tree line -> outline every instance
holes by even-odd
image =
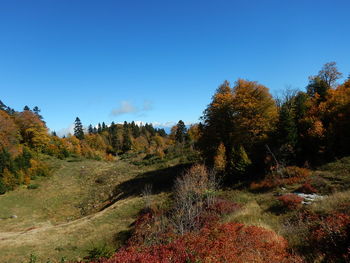
[[[103,122],[94,126],[90,124],[86,130],[78,116],[75,120],[74,134],[70,134],[61,138],[54,131],[50,134],[38,107],[31,109],[26,105],[22,111],[16,111],[0,101],[0,193],[11,189],[20,184],[29,184],[34,175],[48,173],[48,169],[40,159],[40,154],[50,155],[61,159],[77,156],[102,160],[114,160],[116,156],[128,153],[144,154],[162,159],[174,151],[184,156],[184,151],[200,152],[201,159],[208,167],[212,167],[230,182],[247,179],[247,175],[257,175],[287,165],[308,166],[350,154],[350,78],[340,84],[336,84],[342,75],[338,70],[335,61],[324,65],[316,76],[311,76],[305,91],[286,91],[282,98],[274,98],[267,87],[255,81],[239,79],[232,85],[227,81],[218,87],[210,103],[204,111],[200,122],[187,128],[182,120],[172,127],[169,135],[163,129],[154,128],[152,124],[138,125],[134,122],[119,124],[112,122],[109,126]]]
[[[244,179],[243,175],[260,173],[286,165],[310,166],[329,160],[350,154],[350,78],[340,84],[336,84],[342,75],[338,70],[335,62],[325,63],[317,75],[309,77],[309,83],[304,91],[295,91],[287,90],[282,98],[273,98],[267,87],[255,81],[238,79],[232,87],[227,80],[216,90],[211,102],[205,110],[201,119],[198,146],[201,150],[206,163],[226,175],[229,180],[240,180]]]

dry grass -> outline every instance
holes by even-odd
[[[39,185],[38,189],[29,190],[23,187],[0,196],[0,219],[0,238],[1,263],[7,263],[28,262],[30,254],[35,254],[40,262],[46,262],[49,257],[52,262],[59,262],[62,256],[70,260],[79,260],[87,255],[87,250],[92,248],[98,244],[105,243],[117,248],[126,237],[131,225],[140,210],[145,205],[140,195],[131,195],[119,200],[108,201],[117,185],[159,168],[154,166],[140,168],[131,164],[126,161],[108,162],[85,160],[70,162],[58,160],[50,160],[57,169],[50,178],[38,178],[33,182]],[[154,201],[166,199],[163,193],[151,196]],[[17,218],[9,219],[10,215],[16,215]]]

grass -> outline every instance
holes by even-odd
[[[59,160],[51,158],[47,160],[56,170],[50,177],[39,177],[31,183],[40,187],[33,189],[22,187],[0,196],[0,247],[2,263],[23,262],[28,262],[31,253],[38,257],[38,262],[45,262],[49,257],[52,262],[58,262],[63,256],[69,260],[81,260],[96,246],[103,244],[116,248],[120,247],[129,235],[130,227],[144,204],[141,194],[146,184],[152,184],[154,192],[151,197],[154,202],[161,202],[168,196],[166,192],[171,190],[173,177],[184,168],[176,160],[169,161],[164,169],[164,163],[145,166],[136,166],[125,160],[110,162],[87,160]],[[18,218],[8,218],[14,215]]]
[[[106,247],[116,249],[122,245],[129,236],[132,224],[145,202],[142,193],[146,185],[152,185],[151,202],[163,205],[169,198],[172,188],[174,178],[190,165],[189,160],[185,161],[178,157],[166,160],[150,162],[141,155],[127,156],[114,162],[97,161],[72,158],[64,161],[50,158],[46,160],[55,170],[51,177],[39,177],[30,183],[36,187],[21,187],[0,197],[0,241],[1,263],[28,262],[30,254],[36,255],[39,262],[46,262],[49,257],[52,262],[58,262],[62,257],[77,261],[81,260],[96,248]],[[224,217],[223,222],[238,222],[270,229],[286,237],[294,249],[301,246],[306,233],[303,227],[297,228],[292,224],[287,224],[298,212],[282,209],[275,195],[294,192],[301,184],[288,185],[283,188],[277,188],[262,192],[250,191],[246,186],[231,187],[219,191],[217,195],[241,204],[242,208],[238,211]],[[319,189],[324,198],[304,208],[322,214],[330,213],[344,204],[350,202],[350,156],[322,166],[315,170],[309,178]],[[14,214],[18,218],[10,218]]]

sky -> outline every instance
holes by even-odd
[[[308,82],[308,76],[317,74],[325,62],[336,61],[340,71],[347,77],[350,72],[350,1],[346,0],[203,0],[199,1],[193,0],[124,0],[0,0],[0,100],[11,107],[21,111],[26,104],[30,107],[39,106],[49,129],[61,132],[67,131],[78,115],[84,125],[128,121],[137,121],[153,123],[157,126],[169,126],[181,119],[189,124],[197,122],[208,104],[217,87],[226,79],[232,84],[239,78],[257,81],[268,87],[273,95],[277,95],[287,88],[303,90]]]

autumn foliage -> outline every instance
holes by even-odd
[[[303,181],[311,175],[311,171],[308,169],[295,166],[284,167],[281,171],[278,172],[274,171],[267,175],[266,178],[258,182],[255,182],[251,183],[250,188],[253,190],[265,190],[280,186],[284,186],[286,185],[298,183]]]
[[[309,238],[309,242],[313,245],[324,258],[326,262],[337,262],[341,259],[345,262],[350,262],[350,217],[348,214],[340,213],[335,213],[324,218],[311,227],[311,234]]]
[[[296,209],[301,206],[303,199],[303,198],[295,194],[286,194],[277,198],[281,203],[283,206],[291,210]]]
[[[147,263],[162,262],[166,263],[205,262],[209,263],[235,262],[239,263],[252,262],[302,262],[301,259],[288,253],[288,245],[286,240],[272,231],[254,226],[246,226],[236,223],[229,223],[203,228],[197,233],[189,233],[169,243],[156,245],[148,247],[138,246],[130,246],[122,249],[115,254],[110,260],[101,261],[105,263]]]

